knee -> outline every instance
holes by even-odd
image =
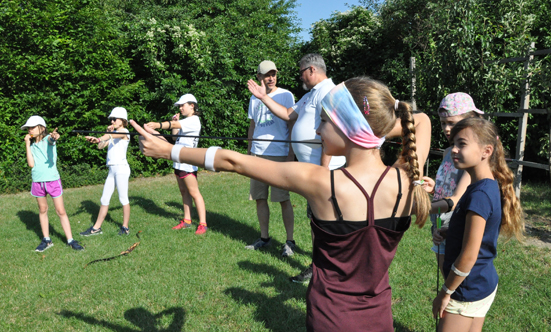
[[[45,206],[40,206],[39,209],[39,214],[43,214],[41,215],[47,214],[48,210],[48,206],[47,205]]]
[[[57,216],[58,215],[61,219],[61,217],[65,217],[67,215],[65,209],[56,209]]]

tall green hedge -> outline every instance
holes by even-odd
[[[292,11],[294,0],[241,0],[229,2],[221,0],[187,1],[148,0],[20,0],[0,2],[0,147],[0,193],[27,190],[31,181],[25,158],[24,132],[19,129],[30,115],[42,115],[50,128],[59,128],[62,137],[58,146],[58,162],[65,186],[71,187],[101,182],[105,176],[105,152],[85,142],[82,136],[71,134],[72,130],[106,130],[107,116],[114,106],[124,106],[129,112],[129,117],[141,123],[166,119],[176,112],[173,103],[181,94],[192,93],[197,97],[202,115],[203,135],[235,137],[245,137],[248,123],[246,111],[250,94],[246,88],[246,80],[254,78],[257,64],[266,58],[275,61],[280,71],[280,85],[294,88],[297,56],[295,35],[298,31]],[[170,163],[146,158],[138,152],[137,143],[133,140],[128,157],[134,176],[146,176],[170,171]],[[242,142],[201,140],[200,145],[215,144],[238,150],[245,148]]]

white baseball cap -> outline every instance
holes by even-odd
[[[174,104],[174,106],[183,105],[183,104],[192,102],[197,104],[198,103],[195,97],[191,94],[184,94],[186,95],[182,95],[178,101]]]
[[[26,130],[27,128],[31,128],[37,126],[37,125],[41,125],[46,128],[46,125],[45,120],[41,117],[36,115],[32,115],[27,121],[21,128],[21,130]]]
[[[125,108],[121,107],[115,107],[111,112],[111,114],[107,117],[110,118],[115,118],[127,120],[127,111]]]

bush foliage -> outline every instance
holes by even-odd
[[[114,106],[126,107],[130,117],[141,123],[166,119],[177,111],[172,105],[182,93],[192,93],[197,97],[202,114],[203,136],[245,137],[248,123],[246,111],[250,96],[245,81],[254,77],[258,63],[266,58],[275,61],[280,71],[280,84],[289,87],[297,85],[291,75],[296,71],[296,51],[294,47],[297,29],[292,10],[294,0],[242,0],[229,2],[221,0],[191,1],[139,0],[17,0],[0,3],[0,78],[0,158],[0,192],[27,190],[31,180],[25,158],[24,135],[20,128],[31,115],[42,115],[50,128],[59,127],[62,138],[58,147],[58,163],[63,170],[65,186],[77,186],[104,180],[99,175],[88,178],[104,169],[105,153],[86,143],[81,136],[71,134],[72,130],[106,130],[107,116]],[[170,172],[169,162],[149,159],[138,153],[137,144],[133,143],[129,152],[129,160],[134,176]],[[243,148],[241,142],[201,140],[201,145],[215,144],[238,150]]]
[[[356,6],[343,13],[335,13],[330,19],[318,21],[311,31],[312,40],[304,50],[318,52],[328,60],[329,75],[341,80],[358,75],[367,75],[387,83],[396,98],[408,101],[411,97],[409,64],[411,56],[416,58],[416,102],[419,109],[433,115],[434,148],[444,148],[448,145],[441,133],[436,112],[440,101],[446,94],[460,91],[469,93],[474,99],[477,106],[486,112],[516,112],[519,108],[525,76],[523,61],[499,64],[495,60],[514,57],[525,57],[531,42],[535,42],[535,50],[551,48],[550,20],[551,8],[549,1],[539,0],[512,1],[460,0],[456,1],[396,0],[382,2],[363,0],[364,7]],[[550,68],[551,56],[536,56],[530,66],[531,108],[549,108],[550,82]],[[543,149],[540,141],[549,131],[549,117],[545,115],[530,115],[526,146],[525,160],[547,163],[547,151]],[[516,147],[518,120],[514,118],[492,118],[500,127],[502,140],[514,158]],[[530,174],[537,176],[542,175],[531,170]]]
[[[297,91],[297,62],[305,52],[318,52],[326,59],[329,75],[337,83],[353,76],[367,75],[385,82],[398,100],[410,100],[409,58],[416,57],[416,99],[418,108],[433,115],[434,148],[446,147],[435,113],[440,100],[448,93],[462,91],[472,95],[478,107],[487,112],[517,112],[525,76],[523,62],[497,63],[498,59],[525,56],[531,41],[537,50],[551,48],[551,3],[544,0],[460,0],[451,2],[442,0],[362,0],[363,5],[318,21],[311,30],[312,40],[305,43],[297,42],[297,20],[293,11],[295,0],[139,0],[8,0],[0,3],[0,127],[0,193],[28,189],[30,173],[26,165],[22,132],[19,128],[29,116],[36,114],[44,116],[50,128],[58,127],[62,137],[58,149],[60,164],[68,187],[100,182],[105,168],[105,152],[85,143],[82,137],[72,134],[71,130],[104,130],[108,124],[106,117],[114,106],[123,106],[129,110],[130,117],[141,123],[166,119],[176,112],[172,103],[183,93],[193,93],[198,99],[202,114],[203,136],[245,137],[248,125],[246,111],[250,94],[246,88],[246,81],[254,77],[257,64],[266,59],[275,61],[279,69],[279,85]],[[550,55],[536,56],[530,65],[531,108],[548,108],[551,89]],[[525,160],[545,163],[547,159],[549,120],[548,115],[530,115]],[[144,157],[133,140],[128,154],[134,176],[148,176],[171,171],[169,163]],[[518,119],[510,118],[493,118],[500,127],[502,140],[514,156],[516,145]],[[244,152],[245,144],[239,141],[202,139],[199,146],[218,145]]]

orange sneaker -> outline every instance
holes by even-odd
[[[177,230],[184,228],[190,228],[192,226],[191,221],[191,220],[186,219],[182,219],[178,225],[173,227],[172,229]],[[190,222],[187,222],[188,221]]]
[[[200,224],[197,228],[196,232],[195,233],[196,235],[200,235],[203,234],[207,231],[208,227],[204,224]]]

